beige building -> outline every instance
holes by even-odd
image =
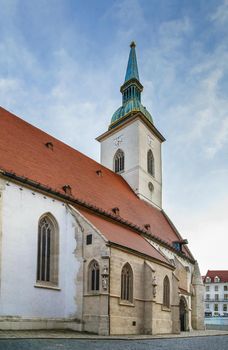
[[[132,43],[125,80],[121,90],[123,97],[122,105],[114,114],[107,132],[98,137],[101,147],[101,164],[96,162],[5,110],[0,107],[0,251],[1,255],[0,276],[0,328],[7,329],[66,328],[103,334],[147,334],[178,333],[182,330],[204,329],[204,307],[203,303],[204,289],[198,265],[187,246],[187,240],[183,239],[162,208],[162,173],[161,148],[164,138],[155,126],[151,115],[141,103],[142,86],[139,79],[134,42]]]

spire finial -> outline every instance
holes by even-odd
[[[130,45],[130,51],[128,63],[127,69],[125,77],[125,82],[132,79],[133,78],[138,80],[139,82],[139,77],[137,63],[135,47],[136,45],[134,41],[132,41]]]

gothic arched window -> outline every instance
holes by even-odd
[[[100,271],[98,262],[96,260],[92,260],[89,265],[88,274],[88,289],[91,291],[99,291],[100,279]]]
[[[167,307],[168,309],[170,306],[170,284],[168,276],[167,275],[164,279],[163,284],[163,306]]]
[[[124,152],[120,149],[119,148],[115,154],[114,159],[114,171],[117,173],[124,171]]]
[[[148,173],[152,175],[153,177],[155,174],[154,158],[152,151],[150,149],[147,153],[147,169]]]
[[[59,247],[59,238],[58,227],[55,218],[48,214],[42,217],[39,221],[38,228],[38,239],[37,262],[37,282],[46,282],[51,283],[57,285],[58,283],[58,269]]]
[[[130,264],[126,263],[123,267],[122,269],[121,276],[121,300],[132,302],[133,300],[133,272],[131,267]]]

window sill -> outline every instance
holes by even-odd
[[[99,291],[88,291],[86,295],[89,296],[97,296],[101,294],[102,293],[98,290]]]
[[[122,300],[120,300],[119,303],[119,305],[123,306],[134,307],[135,307],[134,303]]]
[[[162,305],[162,311],[171,312],[171,309],[169,307]]]
[[[62,291],[61,290],[58,286],[47,284],[36,283],[34,286],[36,288],[40,288],[52,290],[58,291]]]

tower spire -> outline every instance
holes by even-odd
[[[125,83],[130,80],[134,78],[135,79],[139,80],[138,68],[137,63],[136,53],[135,49],[136,45],[134,41],[132,41],[130,45],[131,50],[130,50],[128,63],[125,78]]]
[[[139,78],[135,47],[137,46],[133,40],[130,45],[130,50],[127,68],[124,82],[119,91],[122,93],[122,106],[113,114],[109,128],[110,129],[114,128],[118,125],[123,122],[129,117],[134,114],[139,112],[153,125],[153,121],[152,117],[145,107],[141,103],[141,94],[143,90],[143,85],[140,83]]]

